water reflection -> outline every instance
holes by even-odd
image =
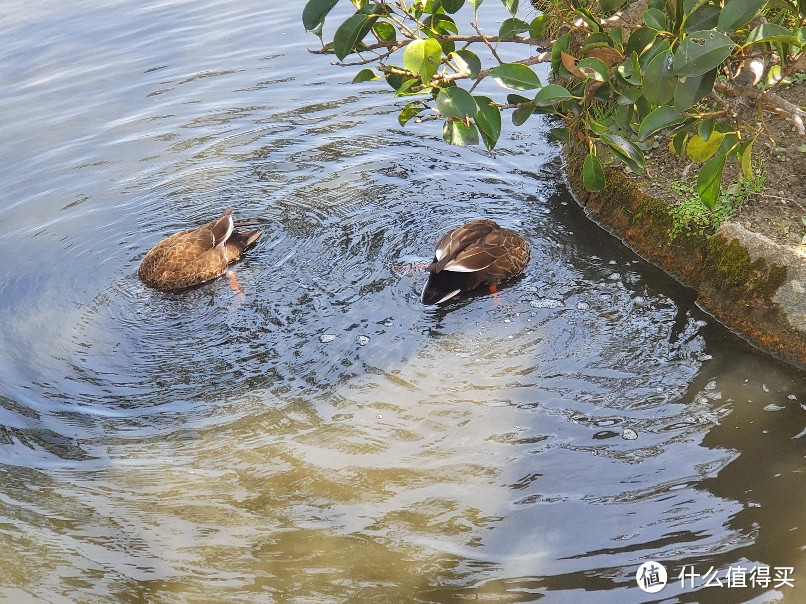
[[[795,566],[795,585],[806,581],[799,533],[804,393],[802,375],[754,353],[697,310],[692,296],[585,219],[560,181],[561,165],[540,133],[510,132],[495,157],[476,149],[446,148],[427,125],[395,128],[393,100],[378,91],[336,86],[350,77],[307,54],[297,8],[211,0],[198,4],[121,2],[84,12],[73,6],[38,12],[22,4],[0,34],[14,42],[5,46],[4,139],[21,143],[0,148],[9,176],[0,204],[0,250],[6,260],[0,295],[4,315],[0,402],[2,594],[8,599],[185,601],[193,599],[447,601],[462,599],[581,601],[645,602],[632,577],[649,557],[666,562],[672,575],[685,564],[725,568],[739,562]],[[412,267],[428,258],[441,232],[482,214],[523,233],[533,250],[528,270],[494,297],[478,293],[432,309],[418,303],[424,275]],[[142,255],[166,234],[210,219],[226,207],[258,223],[266,235],[234,268],[246,296],[238,297],[223,279],[177,296],[146,289],[135,276]],[[765,590],[686,590],[670,584],[663,594],[676,601],[743,601]],[[72,51],[72,67],[53,58]]]

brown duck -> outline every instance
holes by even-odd
[[[226,210],[218,219],[194,229],[181,231],[163,240],[150,250],[144,258],[138,271],[139,277],[147,286],[168,291],[180,290],[212,280],[220,276],[229,264],[235,260],[260,237],[262,231],[258,229],[235,231],[230,209]]]
[[[429,275],[422,292],[421,299],[424,304],[439,304],[462,292],[470,291],[483,284],[489,284],[494,293],[495,285],[514,276],[524,270],[530,258],[530,251],[527,242],[515,231],[501,227],[493,221],[486,218],[472,221],[445,234],[437,243],[434,259],[427,268]]]

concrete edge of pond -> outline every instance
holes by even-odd
[[[798,247],[784,245],[761,233],[748,230],[736,219],[727,219],[712,238],[700,235],[682,236],[670,242],[669,233],[672,221],[668,203],[646,194],[635,181],[617,169],[606,169],[607,184],[604,190],[594,194],[585,190],[581,181],[583,155],[565,150],[566,178],[575,199],[592,220],[616,236],[643,258],[658,266],[684,285],[696,290],[698,305],[725,326],[758,348],[801,369],[806,369],[806,253]]]

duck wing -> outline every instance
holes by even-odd
[[[444,269],[460,272],[471,272],[479,269],[471,267],[475,264],[471,262],[466,266],[461,262],[456,262],[458,257],[469,249],[471,250],[479,241],[492,232],[500,228],[493,220],[481,219],[472,221],[447,233],[437,242],[434,260],[428,268],[429,272],[439,272]],[[448,268],[449,264],[456,268]]]

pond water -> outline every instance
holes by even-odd
[[[434,123],[397,126],[397,102],[382,84],[348,85],[354,73],[307,51],[319,42],[301,29],[301,3],[239,1],[63,3],[9,0],[0,27],[3,186],[0,196],[2,347],[0,354],[0,596],[9,601],[457,602],[462,600],[576,602],[803,601],[806,590],[805,376],[751,349],[695,307],[694,296],[586,219],[566,190],[557,148],[547,141],[547,124],[533,117],[533,128],[506,127],[497,153],[445,146]],[[523,232],[533,250],[527,272],[496,295],[470,295],[436,309],[419,304],[425,262],[442,231],[482,215]],[[168,233],[210,220],[229,206],[239,219],[258,221],[264,237],[234,268],[243,296],[225,278],[177,296],[148,290],[135,275],[146,251]],[[658,595],[643,593],[634,579],[641,563],[663,562],[670,582]],[[717,570],[724,587],[702,587],[710,569]]]

